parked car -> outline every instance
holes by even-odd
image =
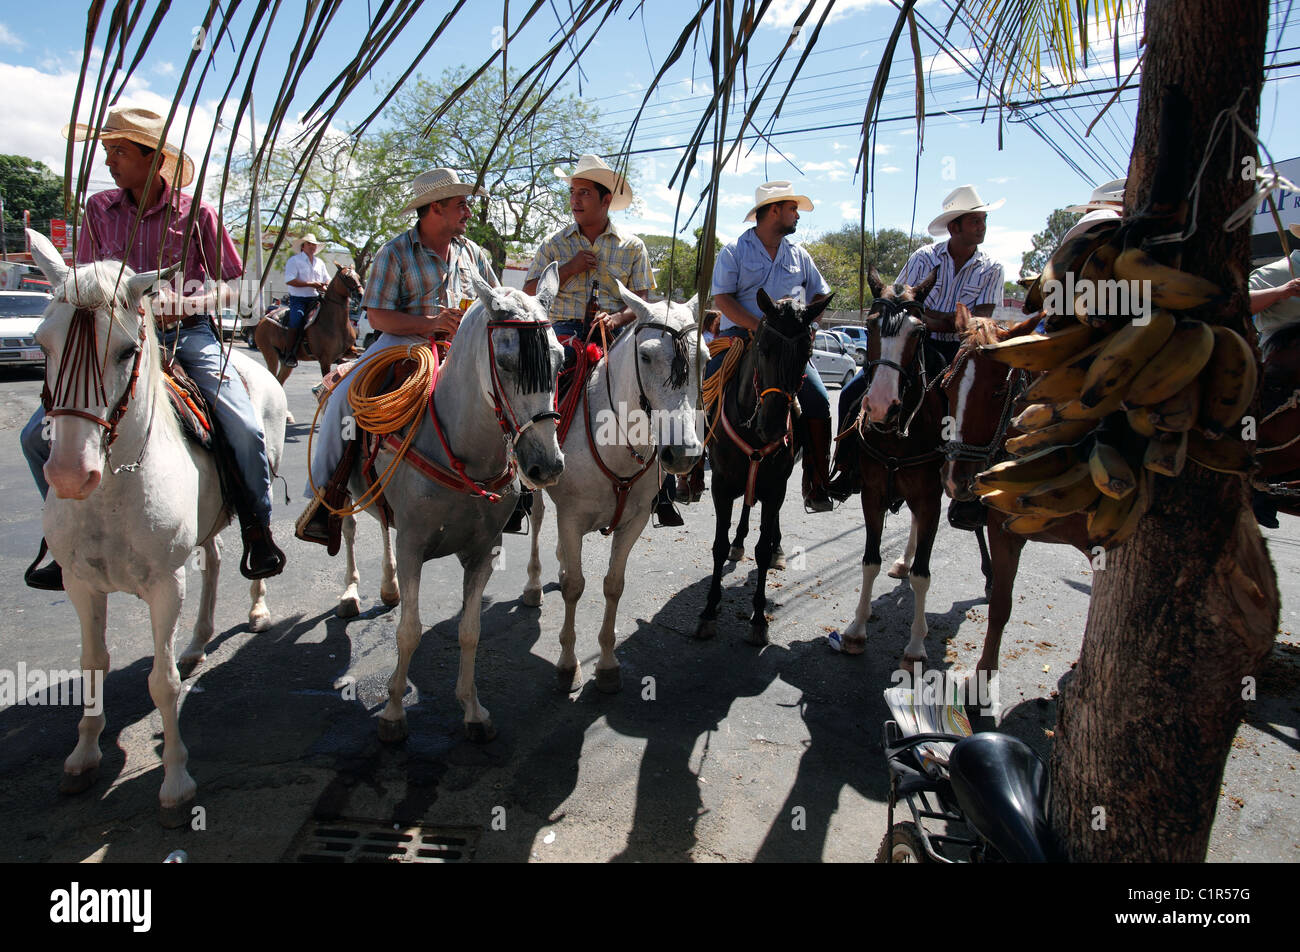
[[[44,366],[44,355],[36,344],[33,336],[43,317],[43,313],[51,298],[51,294],[32,291],[0,291],[0,365],[11,365]]]
[[[864,349],[860,349],[855,345],[853,340],[850,336],[839,329],[833,328],[826,332],[833,335],[843,343],[847,349],[850,355],[854,356],[855,360],[859,367],[864,366],[866,359],[866,353]]]
[[[244,319],[235,309],[225,308],[220,311],[219,319],[222,339],[232,340],[238,336],[243,336],[244,326]]]
[[[860,354],[859,365],[864,364],[867,358],[868,340],[868,331],[866,327],[861,325],[838,325],[830,329],[844,334],[849,337],[856,352]]]
[[[852,350],[837,336],[827,331],[819,331],[815,334],[812,361],[826,385],[837,384],[842,387],[848,384],[858,372],[858,366]]]
[[[357,317],[357,346],[363,350],[369,347],[372,342],[379,336],[379,332],[375,331],[372,327],[368,319],[368,313],[365,307],[361,308]]]

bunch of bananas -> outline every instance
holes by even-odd
[[[1252,445],[1242,440],[1238,426],[1256,388],[1257,370],[1253,350],[1236,331],[1174,314],[1218,300],[1222,292],[1210,281],[1158,263],[1140,248],[1124,248],[1124,229],[1118,220],[1102,222],[1060,246],[1028,293],[1025,311],[1047,310],[1044,331],[986,346],[984,350],[1003,363],[1039,374],[1022,396],[1013,425],[1021,433],[1005,443],[1015,457],[978,475],[975,488],[986,504],[1010,515],[1005,528],[1025,535],[1040,532],[1072,514],[1086,513],[1089,543],[1109,549],[1128,539],[1151,504],[1155,476],[1178,477],[1188,459],[1219,472],[1246,473],[1253,465]]]

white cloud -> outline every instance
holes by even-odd
[[[874,153],[877,155],[886,155],[892,152],[894,147],[890,144],[878,143],[874,147]]]
[[[987,179],[989,182],[995,184],[1005,184],[1013,180],[1013,178],[1009,176],[1000,176]]]
[[[844,150],[850,147],[838,141],[836,141],[831,143],[831,150],[837,153]]]
[[[175,75],[176,71],[176,67],[172,62],[166,61],[161,61],[154,66],[153,71],[160,76],[169,77]]]
[[[893,174],[901,171],[900,167],[889,165],[876,170],[883,174]]]
[[[857,221],[860,217],[860,207],[859,203],[848,201],[842,201],[837,204],[843,220]]]
[[[981,250],[1003,265],[1004,273],[1008,281],[1019,275],[1023,253],[1031,248],[1033,232],[1029,230],[1010,229],[993,225],[989,225],[984,243],[981,246]]]
[[[762,21],[762,25],[777,28],[790,28],[807,6],[806,0],[773,0]],[[871,6],[891,6],[890,0],[837,0],[830,16],[827,21],[828,25],[856,12]],[[804,23],[804,29],[810,33],[820,19],[827,4],[827,0],[817,0],[815,7]],[[820,40],[826,40],[824,33]]]
[[[9,46],[19,50],[25,49],[26,43],[17,35],[10,30],[4,23],[0,23],[0,46]]]
[[[840,160],[829,160],[824,162],[805,163],[803,167],[804,171],[809,172],[823,172],[845,168],[844,162]]]

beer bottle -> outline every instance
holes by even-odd
[[[594,325],[595,319],[599,311],[598,280],[592,280],[591,292],[587,303],[583,321],[582,334],[582,340],[587,340]]]

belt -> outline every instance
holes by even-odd
[[[929,332],[929,336],[931,340],[943,342],[958,342],[962,339],[960,333],[936,332]]]
[[[190,315],[183,318],[179,323],[180,328],[191,329],[209,325],[211,321],[210,315]]]

